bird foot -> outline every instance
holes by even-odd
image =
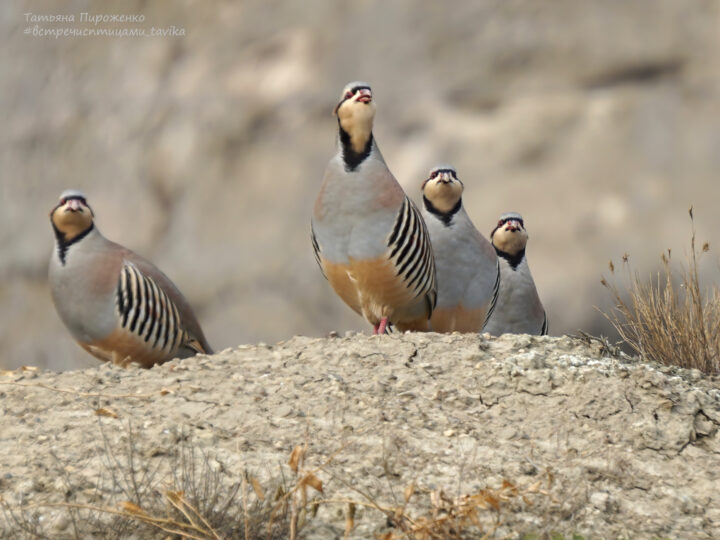
[[[377,329],[377,334],[385,334],[387,329],[388,319],[387,317],[383,317],[380,322]]]

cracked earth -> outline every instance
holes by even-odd
[[[95,490],[109,448],[123,448],[131,437],[143,459],[164,470],[183,439],[207,454],[232,479],[247,471],[261,479],[276,477],[296,445],[308,442],[308,465],[317,465],[332,457],[322,477],[326,496],[360,498],[351,486],[390,506],[410,483],[456,495],[499,486],[506,478],[522,488],[539,483],[548,494],[513,503],[503,513],[497,535],[555,531],[605,538],[720,538],[720,380],[694,371],[644,364],[610,355],[601,344],[570,338],[412,334],[373,337],[351,334],[323,339],[298,337],[273,345],[243,346],[211,356],[172,362],[146,371],[102,365],[81,371],[58,373],[28,370],[5,372],[0,377],[0,496],[10,505],[67,501],[111,503],[115,494]],[[340,508],[324,505],[304,533],[307,538],[343,537],[344,519]],[[370,539],[386,525],[378,513],[359,507],[353,537]],[[69,535],[67,522],[49,508],[42,521],[50,537]],[[420,512],[423,503],[419,498],[409,509]]]

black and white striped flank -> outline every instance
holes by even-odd
[[[142,339],[154,349],[165,352],[169,354],[175,351],[185,339],[185,333],[181,326],[181,319],[177,308],[164,291],[149,277],[142,274],[135,265],[126,261],[121,271],[116,292],[116,304],[120,320],[121,327]]]
[[[501,275],[500,263],[498,258],[496,266],[497,267],[496,278],[491,299],[490,306],[486,315],[485,320],[483,324],[483,329],[487,324],[495,309],[497,302],[499,294]]]
[[[435,263],[428,233],[422,216],[410,199],[406,197],[397,217],[392,231],[386,243],[391,252],[389,256],[397,269],[397,275],[401,277],[406,286],[414,292],[416,297],[423,294],[427,295],[431,313],[435,306],[437,298],[436,291]]]
[[[315,259],[325,279],[327,279],[321,260],[320,251],[321,251],[311,222],[311,238]]]

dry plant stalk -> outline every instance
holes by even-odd
[[[633,273],[630,268],[627,254],[622,258],[628,277],[627,298],[618,287],[603,278],[601,282],[613,295],[616,305],[610,313],[602,313],[613,325],[626,343],[643,358],[663,364],[698,369],[706,373],[720,373],[720,290],[715,285],[704,291],[701,287],[698,268],[700,259],[710,248],[707,242],[697,250],[693,211],[690,207],[691,231],[690,252],[687,256],[687,266],[681,265],[677,282],[672,267],[671,249],[661,255],[663,270],[646,281],[642,280],[637,272]],[[611,262],[610,270],[615,273]]]
[[[110,443],[99,421],[104,448],[102,453],[104,473],[98,480],[96,493],[121,493],[121,499],[98,497],[105,502],[98,505],[72,501],[27,504],[11,507],[0,499],[0,538],[12,534],[12,538],[48,538],[44,525],[36,519],[42,509],[54,508],[66,512],[73,525],[72,538],[101,537],[113,540],[130,537],[146,538],[158,536],[192,540],[257,539],[277,540],[297,537],[302,529],[302,519],[291,524],[290,503],[295,504],[300,516],[316,511],[312,500],[309,511],[299,505],[310,497],[304,493],[309,489],[322,490],[322,483],[313,470],[305,470],[300,458],[294,483],[277,485],[279,496],[270,501],[262,484],[246,472],[237,480],[224,473],[223,469],[211,466],[211,454],[197,448],[181,436],[177,454],[172,459],[169,473],[159,474],[160,461],[151,467],[138,451],[133,430],[128,422],[127,443],[120,453]],[[270,480],[270,488],[275,486],[275,480]],[[71,486],[71,478],[66,478],[67,485]],[[102,413],[98,417],[113,417]]]
[[[491,538],[497,526],[500,511],[512,500],[519,499],[528,505],[532,504],[527,495],[539,493],[550,496],[547,492],[540,489],[540,481],[527,488],[521,489],[506,479],[500,489],[484,489],[472,494],[467,494],[456,497],[449,497],[443,490],[434,490],[429,492],[431,506],[428,514],[414,517],[406,513],[405,508],[409,499],[415,492],[415,485],[408,486],[405,492],[405,504],[396,509],[392,517],[395,531],[389,531],[380,537],[383,540],[396,540],[407,538],[419,540],[462,539],[469,533],[469,528],[474,528],[477,534],[485,529],[481,518],[488,511],[495,514],[496,525],[484,533],[483,538]]]
[[[314,516],[317,512],[318,507],[314,500],[309,506],[308,492],[306,488],[310,487],[319,493],[323,493],[323,482],[314,474],[320,469],[310,470],[305,469],[305,458],[309,445],[306,441],[303,445],[299,445],[294,448],[289,459],[288,464],[296,476],[295,485],[276,503],[276,508],[286,504],[289,498],[291,511],[290,520],[290,540],[296,540],[299,529],[305,525],[308,515],[308,508],[310,508],[310,515]]]
[[[279,485],[273,498],[256,478],[245,472],[240,482],[225,491],[209,468],[206,454],[201,453],[201,459],[196,471],[196,456],[192,445],[185,449],[178,464],[183,473],[170,480],[165,489],[155,490],[156,483],[143,477],[139,481],[143,489],[131,488],[137,481],[125,479],[123,491],[131,500],[121,501],[118,507],[72,503],[43,503],[22,507],[20,511],[30,511],[35,508],[49,507],[91,511],[97,514],[115,516],[124,523],[133,523],[146,528],[132,530],[114,538],[126,537],[131,532],[142,535],[160,532],[166,535],[191,540],[217,540],[234,538],[275,540],[281,538],[297,540],[307,519],[315,515],[321,504],[341,504],[346,508],[344,538],[350,538],[356,525],[356,509],[362,507],[379,511],[392,528],[379,537],[383,540],[413,539],[418,540],[461,539],[471,535],[492,538],[501,522],[501,513],[514,501],[531,505],[530,495],[550,496],[549,492],[541,488],[542,480],[526,488],[519,488],[508,480],[498,489],[485,489],[455,497],[448,496],[444,491],[422,489],[412,482],[403,491],[403,501],[398,505],[385,505],[341,480],[343,484],[363,495],[367,502],[350,499],[318,499],[312,495],[324,493],[324,484],[317,474],[324,472],[330,474],[326,467],[335,459],[335,453],[315,468],[306,467],[307,443],[293,448],[288,464],[294,475],[293,481]],[[411,499],[418,497],[421,492],[429,498],[429,507],[414,516],[408,509]],[[127,467],[126,475],[134,477],[140,474],[129,455],[126,463],[113,456],[113,463]],[[42,537],[42,532],[28,521],[24,530],[37,537]],[[148,490],[162,499],[142,496]],[[102,531],[109,524],[96,521]],[[548,470],[548,490],[553,480]],[[239,491],[243,500],[237,500],[235,496]],[[135,450],[132,444],[128,451],[131,455]],[[221,513],[213,513],[220,506]]]
[[[295,476],[295,482],[289,487],[279,486],[274,500],[263,514],[266,522],[264,534],[256,530],[257,535],[252,533],[252,513],[257,512],[257,508],[250,508],[248,504],[248,482],[252,488],[252,492],[261,505],[266,501],[265,491],[259,481],[246,473],[243,477],[240,487],[242,491],[242,521],[241,528],[246,540],[260,536],[264,536],[269,539],[276,538],[278,523],[288,522],[287,539],[296,540],[308,516],[317,512],[317,505],[308,496],[308,487],[320,493],[324,492],[322,482],[316,475],[317,470],[309,470],[304,467],[307,444],[294,447],[288,463]],[[195,540],[221,540],[225,537],[216,531],[200,509],[186,498],[184,491],[174,490],[165,490],[164,496],[171,507],[178,512],[177,517],[159,516],[146,511],[130,502],[125,502],[121,513],[123,517],[135,520],[169,534]]]

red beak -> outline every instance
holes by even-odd
[[[372,95],[370,90],[366,89],[359,89],[358,94],[357,101],[363,103],[368,103],[372,101]]]
[[[76,199],[71,199],[67,201],[66,206],[66,211],[76,212],[77,211],[81,211],[82,207],[82,205],[80,201]]]

